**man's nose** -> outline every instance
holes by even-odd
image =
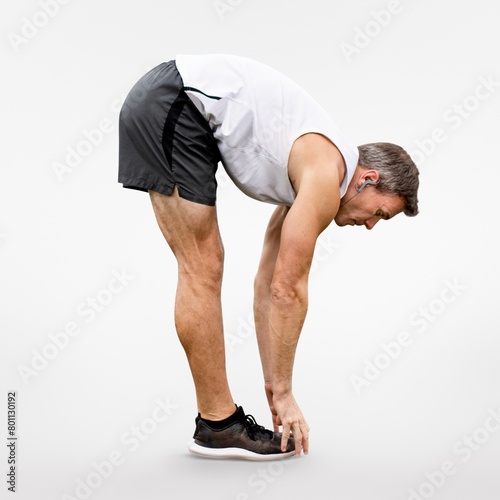
[[[367,219],[364,223],[364,224],[367,230],[371,230],[377,224],[380,219],[381,218],[377,218],[373,217],[369,219]]]

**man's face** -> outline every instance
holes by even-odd
[[[359,194],[355,191],[349,190],[341,201],[339,210],[334,220],[338,226],[355,225],[359,226],[364,225],[369,231],[382,219],[387,220],[402,212],[404,208],[404,202],[402,198],[396,195],[391,195],[380,193],[375,186],[366,186]]]

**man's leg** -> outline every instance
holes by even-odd
[[[178,281],[175,308],[175,323],[178,336],[186,353],[194,381],[199,412],[203,418],[211,420],[222,420],[235,413],[235,405],[227,382],[221,303],[221,292],[224,252],[217,221],[216,208],[188,201],[180,197],[176,188],[170,197],[154,191],[149,191],[151,200],[159,226],[178,263]]]

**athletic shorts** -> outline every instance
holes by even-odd
[[[152,190],[170,196],[176,185],[180,197],[190,201],[211,206],[215,205],[217,184],[215,177],[220,155],[214,136],[207,122],[183,90],[183,82],[174,61],[168,61],[152,69],[137,82],[128,94],[120,111],[119,124],[119,172],[118,181],[123,187],[145,191]]]

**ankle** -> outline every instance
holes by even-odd
[[[218,408],[211,411],[206,411],[200,410],[199,415],[203,420],[210,421],[221,421],[226,419],[234,415],[237,410],[237,405],[233,403],[232,405],[222,408]]]
[[[202,421],[204,421],[210,428],[215,429],[222,429],[232,424],[241,420],[241,415],[242,411],[239,411],[239,408],[235,406],[233,413],[225,418],[221,419],[209,419],[202,416],[200,417]]]

